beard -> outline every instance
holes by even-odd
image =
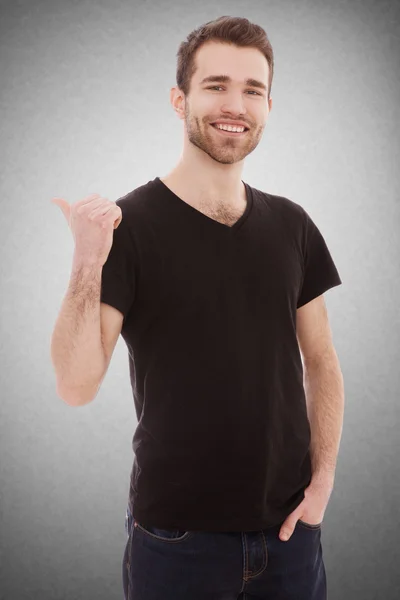
[[[195,146],[204,152],[214,160],[222,164],[233,164],[241,161],[253,151],[259,145],[265,125],[255,128],[250,128],[243,138],[236,139],[232,137],[228,137],[224,138],[217,133],[213,132],[208,120],[203,121],[194,115],[191,115],[188,105],[186,103],[185,114],[185,124],[189,141]]]

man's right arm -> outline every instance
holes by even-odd
[[[57,394],[70,406],[80,406],[91,402],[97,394],[108,368],[112,354],[122,328],[123,314],[116,309],[100,302],[102,266],[91,264],[74,254],[72,270],[68,289],[60,310],[51,339],[51,357],[57,380]]]

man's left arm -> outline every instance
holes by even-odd
[[[329,486],[333,484],[343,425],[344,405],[344,382],[338,358],[334,346],[330,345],[322,354],[313,359],[303,360],[304,366],[304,385],[306,397],[307,411],[310,424],[311,434],[310,452],[312,467],[312,483],[318,483]]]
[[[334,483],[335,472],[343,425],[344,405],[344,382],[337,355],[333,343],[324,297],[320,295],[297,310],[296,321],[297,337],[302,357],[307,411],[311,433],[310,451],[312,467],[312,476],[310,484],[305,491],[305,497],[301,504],[290,514],[282,525],[280,533],[282,540],[285,531],[290,538],[298,519],[311,523],[322,521]]]
[[[297,337],[303,361],[304,383],[308,416],[311,430],[311,439],[310,450],[312,466],[312,482],[333,482],[342,432],[344,408],[344,383],[338,357],[332,341],[332,335],[325,303],[324,296],[321,295],[297,310],[296,321]]]

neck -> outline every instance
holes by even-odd
[[[170,184],[174,186],[190,197],[193,203],[198,204],[205,202],[212,204],[223,204],[235,206],[245,201],[245,188],[241,178],[241,174],[242,168],[224,172],[220,170],[200,169],[197,164],[195,167],[184,163],[184,161],[180,161],[173,170],[168,173],[168,175],[162,178],[165,183]]]

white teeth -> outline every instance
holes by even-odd
[[[234,132],[242,132],[246,129],[243,127],[232,127],[234,126],[216,124],[215,127],[219,129]]]

